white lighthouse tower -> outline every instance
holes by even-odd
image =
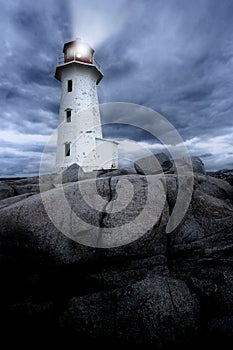
[[[97,89],[97,85],[103,77],[101,70],[95,63],[93,58],[94,50],[86,43],[79,39],[75,39],[77,40],[66,43],[63,50],[64,56],[58,63],[56,69],[55,76],[62,84],[62,91],[60,105],[58,133],[57,138],[56,169],[59,173],[72,164],[76,163],[82,167],[85,172],[102,169],[113,169],[118,167],[118,151],[117,149],[118,143],[114,141],[103,139],[98,101]]]

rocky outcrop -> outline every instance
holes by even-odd
[[[221,170],[214,172],[208,172],[208,175],[212,176],[216,178],[222,179],[226,181],[231,185],[233,186],[233,169],[224,169],[226,170]]]
[[[61,182],[60,177],[56,174],[49,174],[47,175],[41,175],[39,180],[39,176],[30,177],[26,178],[9,178],[3,179],[0,183],[0,208],[17,202],[32,195],[37,194],[41,192],[47,191],[55,187],[57,182]]]
[[[74,329],[78,337],[93,337],[101,339],[104,332],[106,340],[116,339],[124,344],[154,344],[157,348],[161,348],[171,344],[172,334],[179,339],[184,339],[184,333],[187,332],[192,339],[199,328],[198,320],[199,316],[198,306],[198,302],[191,294],[186,284],[182,281],[168,277],[162,277],[154,275],[124,287],[107,292],[100,292],[74,298],[70,300],[65,311],[60,320],[62,326]]]
[[[1,315],[4,321],[3,333],[31,334],[38,338],[44,335],[54,338],[60,337],[95,344],[136,344],[151,345],[155,348],[173,347],[178,344],[189,346],[193,344],[199,345],[203,342],[224,344],[232,341],[233,297],[233,274],[232,269],[233,247],[233,189],[226,181],[203,174],[200,169],[195,176],[192,200],[188,210],[179,226],[170,233],[166,233],[166,226],[176,201],[178,182],[177,174],[165,174],[165,183],[160,174],[147,176],[112,171],[104,174],[99,178],[69,183],[53,188],[51,179],[51,189],[43,194],[26,194],[1,200],[0,230],[2,278]],[[121,239],[133,236],[137,231],[144,228],[145,232],[142,236],[128,244],[109,249],[86,246],[67,238],[73,234],[80,241],[88,237],[87,243],[110,241],[119,234]],[[58,228],[73,228],[65,236]],[[146,226],[157,214],[158,218],[150,228]],[[62,197],[66,202],[73,212],[63,206]],[[75,215],[81,219],[77,228]],[[146,217],[141,215],[146,206]],[[44,182],[48,184],[50,179],[44,177]],[[50,220],[56,218],[56,224]],[[148,194],[150,198],[148,209]]]
[[[79,178],[83,178],[84,174],[83,170],[82,169],[77,163],[74,163],[71,165],[66,169],[62,172],[62,183],[75,182],[79,180],[81,179]]]
[[[11,197],[1,200],[0,201],[0,209],[11,205],[18,202],[31,196],[35,194],[36,193],[26,193],[24,194]]]
[[[193,172],[197,174],[201,174],[204,175],[206,174],[206,170],[205,169],[204,164],[200,158],[195,156],[192,156],[191,158],[192,160]]]
[[[159,174],[163,172],[171,174],[177,174],[177,167],[182,168],[188,167],[189,169],[189,164],[187,164],[187,159],[183,158],[176,159],[171,161],[166,154],[162,153],[158,153],[144,158],[139,159],[133,164],[138,174],[144,175],[148,175]],[[206,174],[205,168],[203,162],[199,157],[195,156],[191,157],[193,172],[197,174],[204,175]]]
[[[14,196],[14,189],[6,183],[4,182],[0,182],[0,200],[11,197],[12,196]]]
[[[67,183],[79,181],[96,178],[103,177],[108,177],[124,175],[136,174],[137,173],[135,169],[133,168],[124,168],[105,170],[101,170],[90,172],[84,172],[80,166],[78,164],[74,163],[65,170],[63,172],[61,175],[61,179],[63,179],[59,182],[66,183]]]
[[[192,171],[196,174],[202,175],[206,175],[206,171],[204,165],[202,161],[199,157],[193,156],[191,157],[192,165]],[[171,173],[177,173],[176,165],[177,167],[177,165],[182,168],[183,166],[183,168],[187,167],[187,160],[184,158],[179,158],[175,160],[171,160],[172,164],[172,166],[170,167],[168,172]]]
[[[172,163],[169,159],[167,155],[164,153],[160,153],[136,160],[134,164],[134,167],[137,173],[143,175],[152,175],[161,173],[162,171],[166,171],[170,169],[172,167]]]
[[[14,193],[16,196],[29,193],[39,193],[40,191],[39,184],[34,184],[18,185],[12,184],[12,188],[13,188],[15,192]]]
[[[115,176],[128,175],[137,174],[136,170],[133,168],[118,168],[120,169],[116,169],[100,171],[98,172],[97,177],[101,177],[110,176],[110,177]]]

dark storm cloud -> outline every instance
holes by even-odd
[[[185,140],[200,139],[193,149],[209,161],[208,166],[221,166],[232,163],[232,154],[218,162],[214,156],[233,147],[231,138],[232,128],[233,98],[232,100],[233,82],[232,76],[233,68],[233,0],[140,0],[136,1],[122,0],[117,5],[113,0],[101,0],[100,21],[108,23],[109,36],[105,30],[103,41],[99,40],[96,48],[96,59],[100,62],[105,75],[98,87],[100,102],[120,101],[140,104],[152,108],[165,116],[178,130]],[[1,131],[13,130],[21,135],[46,135],[50,135],[57,125],[60,94],[60,85],[53,77],[57,58],[61,53],[64,42],[73,39],[69,2],[58,0],[41,0],[37,2],[28,0],[15,1],[11,0],[6,1],[0,0],[1,11],[0,16],[0,30],[2,38],[0,50],[0,87]],[[103,128],[106,137],[138,140],[153,143],[155,138],[144,131],[136,130],[129,126],[116,127],[112,126]],[[14,138],[8,146],[3,139],[0,147],[12,147],[22,153],[31,151],[30,162],[28,173],[33,173],[32,167],[37,165],[37,155],[42,146],[32,142],[23,148]],[[21,165],[22,160],[21,155],[15,153],[15,158],[4,159],[3,171],[5,175],[24,172]],[[77,1],[77,8],[89,14],[88,19],[96,17],[96,1]],[[111,30],[116,24],[117,18],[121,19],[124,14],[125,19],[116,31]],[[126,117],[126,122],[132,122],[141,116],[133,116]],[[207,139],[214,149],[205,149]],[[84,17],[78,20],[83,20],[82,27],[89,26]],[[116,116],[112,115],[112,123]],[[31,160],[35,155],[35,163]],[[208,157],[204,154],[214,154]]]
[[[116,75],[109,81],[104,82],[108,91],[108,96],[114,100],[120,97],[124,101],[132,101],[136,103],[142,103],[163,113],[181,132],[183,137],[192,137],[199,133],[215,133],[216,129],[226,126],[232,127],[232,98],[231,93],[233,86],[231,75],[233,67],[232,21],[233,5],[231,1],[147,1],[141,8],[141,14],[137,21],[131,23],[122,30],[121,36],[110,40],[102,45],[102,52],[100,60],[104,60],[105,46],[108,46],[107,55],[109,61],[115,62],[121,54],[125,61],[135,60],[136,65],[130,76]],[[111,58],[108,52],[112,52]]]
[[[197,155],[201,158],[206,158],[211,157],[214,155],[210,153],[205,153],[207,154],[203,154]]]
[[[30,156],[26,156],[26,154],[24,157],[20,156],[12,156],[12,154],[6,154],[6,158],[2,159],[1,162],[1,166],[2,168],[1,173],[1,177],[5,177],[24,176],[31,176],[38,173],[39,169],[39,158],[35,157],[34,155]]]
[[[0,74],[0,101],[2,109],[1,122],[1,129],[13,129],[25,134],[49,134],[56,125],[60,92],[59,85],[53,77],[54,69],[57,55],[57,51],[63,43],[65,37],[69,35],[66,25],[68,18],[67,11],[61,1],[42,1],[38,3],[27,1],[23,1],[17,2],[9,1],[5,4],[1,5],[1,23],[0,25],[3,38],[3,44],[1,48],[0,62],[2,68]]]
[[[29,64],[25,63],[25,64],[21,69],[22,79],[23,83],[28,84],[34,83],[44,86],[42,85],[49,86],[57,86],[56,82],[53,76],[49,76],[51,75],[51,71],[53,71],[54,66],[50,65],[47,66],[46,69],[42,67],[35,67],[34,64]]]
[[[215,88],[211,85],[207,85],[205,86],[201,86],[201,87],[196,89],[196,90],[192,88],[192,89],[185,91],[184,90],[179,98],[179,100],[186,100],[192,102],[200,101],[210,97],[214,89]]]
[[[118,79],[122,77],[125,78],[130,75],[134,71],[137,69],[138,69],[138,63],[132,60],[130,61],[129,59],[125,60],[123,59],[120,61],[116,62],[113,64],[112,64],[103,71],[105,71],[106,79],[108,79],[108,81],[112,81],[114,84],[114,77],[118,77],[116,78]]]
[[[43,150],[43,145],[39,144],[18,144],[17,147],[17,151],[26,152],[32,152],[41,153]],[[1,147],[4,147],[6,151],[5,150],[4,155],[5,159],[7,155],[7,158],[9,154],[10,154],[8,150],[7,152],[7,149],[11,149],[13,143],[14,146],[14,140],[11,141],[13,142],[8,142],[1,140]],[[11,155],[13,155],[14,156],[13,152]]]
[[[148,142],[149,144],[153,144],[154,142],[158,142],[158,141],[155,136],[143,129],[135,126],[124,124],[117,124],[111,123],[113,124],[107,125],[109,124],[103,125],[103,136],[112,139],[116,139],[116,138],[121,140],[128,139],[136,141],[141,140]]]

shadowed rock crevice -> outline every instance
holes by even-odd
[[[109,221],[108,219],[109,215],[106,209],[110,202],[115,199],[116,196],[115,189],[112,188],[111,181],[111,177],[110,177],[107,179],[108,183],[109,192],[108,200],[104,206],[102,212],[100,212],[99,227],[101,228],[108,227],[108,223]]]

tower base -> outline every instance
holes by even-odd
[[[118,142],[110,140],[101,138],[96,138],[94,133],[84,133],[82,137],[78,139],[78,142],[71,143],[70,151],[69,156],[64,156],[64,154],[58,154],[55,171],[58,173],[61,173],[71,165],[75,163],[81,167],[84,172],[90,172],[99,170],[103,170],[118,169]]]

